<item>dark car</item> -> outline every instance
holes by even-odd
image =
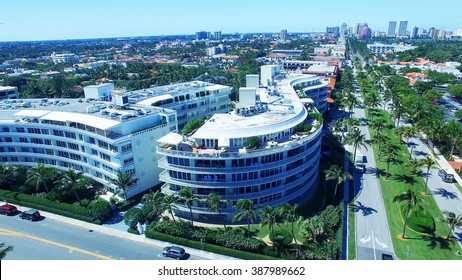
[[[27,209],[29,210],[23,212],[18,216],[22,219],[26,219],[31,221],[35,221],[41,218],[41,216],[38,210],[34,209]]]
[[[382,254],[382,260],[393,260],[393,256],[389,254]]]
[[[0,207],[0,214],[3,214],[8,216],[13,215],[17,213],[17,208],[14,206],[10,204],[5,204],[1,206]]]
[[[164,248],[162,254],[166,257],[170,257],[178,259],[178,260],[183,258],[184,257],[186,253],[184,249],[180,247],[176,246],[168,246]]]

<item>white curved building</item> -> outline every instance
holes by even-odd
[[[280,80],[274,79],[269,87],[263,88],[246,88],[245,94],[256,92],[255,98],[240,96],[240,100],[246,100],[247,104],[239,104],[234,112],[214,115],[191,136],[187,137],[172,133],[158,140],[158,153],[163,156],[159,161],[159,167],[165,169],[160,176],[161,181],[166,182],[161,191],[166,194],[177,194],[183,187],[191,187],[196,197],[204,201],[211,192],[215,193],[228,202],[221,211],[226,220],[230,221],[236,212],[233,207],[239,199],[251,199],[255,206],[277,206],[286,203],[301,203],[310,199],[318,187],[317,183],[320,157],[322,119],[315,108],[311,113],[312,99],[309,104],[302,102],[293,86],[302,86],[305,91],[318,89],[321,84],[317,76],[307,75],[294,75]],[[217,213],[210,213],[203,202],[197,201],[193,207],[194,219],[212,222],[214,218],[219,222]],[[261,146],[250,149],[243,148],[247,141],[258,137]],[[189,218],[189,209],[182,204],[178,204],[177,215]],[[301,133],[299,124],[312,124],[311,131]]]

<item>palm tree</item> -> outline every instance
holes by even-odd
[[[333,121],[332,120],[331,126],[332,124],[332,130],[337,133],[340,132],[341,132],[341,137],[343,140],[344,130],[344,124],[342,119],[338,119]]]
[[[411,210],[416,209],[423,209],[423,200],[416,193],[409,189],[407,191],[394,197],[393,202],[403,203],[403,201],[406,205],[406,213],[403,230],[401,238],[402,236],[403,240],[405,237],[405,233],[408,220],[409,216],[410,216]]]
[[[334,202],[335,201],[338,185],[342,184],[344,181],[353,179],[352,175],[348,172],[344,172],[342,168],[336,165],[332,165],[330,168],[324,171],[326,178],[327,181],[334,181],[335,183],[334,193],[332,202]]]
[[[162,200],[163,207],[165,207],[165,208],[171,216],[174,222],[176,222],[173,210],[176,209],[177,209],[176,203],[178,202],[178,198],[176,196],[172,195],[164,195],[163,199]]]
[[[376,134],[382,131],[387,128],[387,124],[384,122],[380,120],[374,120],[370,122],[369,127],[373,129],[374,130]]]
[[[451,233],[455,228],[457,226],[458,226],[462,225],[462,215],[457,215],[454,213],[449,211],[445,211],[442,213],[446,216],[441,220],[444,222],[448,223],[450,229],[446,238],[448,240],[449,240]]]
[[[7,253],[12,251],[14,247],[12,246],[6,246],[5,248],[5,243],[0,243],[0,260],[4,259],[4,257],[5,257]]]
[[[36,192],[39,192],[40,188],[40,185],[43,185],[47,193],[49,192],[47,181],[50,179],[51,175],[52,169],[45,166],[45,164],[41,163],[37,163],[37,166],[29,169],[27,172],[27,179],[26,183],[28,182],[35,181],[36,185]]]
[[[417,132],[415,126],[404,126],[399,128],[398,129],[398,134],[402,137],[406,139],[406,143],[408,144],[409,140],[410,137],[414,137],[415,136]]]
[[[142,196],[142,202],[146,205],[152,206],[150,213],[154,213],[161,216],[165,209],[164,210],[163,199],[163,195],[162,193],[158,191],[154,192],[152,192],[152,190],[148,193]]]
[[[397,161],[398,153],[397,155],[398,149],[395,145],[390,144],[386,144],[384,149],[383,154],[385,161],[387,165],[386,169],[386,173],[385,180],[388,179],[389,173],[390,164],[393,163],[395,163]]]
[[[418,175],[420,172],[421,163],[420,160],[413,158],[411,158],[408,165],[411,169],[411,174],[416,175]]]
[[[233,207],[237,210],[241,212],[236,214],[235,214],[233,218],[233,222],[235,221],[239,221],[246,217],[247,218],[248,228],[248,236],[250,239],[250,223],[253,222],[257,215],[255,210],[253,206],[253,201],[249,199],[242,199],[237,201],[236,205]]]
[[[270,231],[270,234],[273,234],[274,226],[276,224],[280,221],[282,215],[281,210],[283,210],[279,207],[273,208],[270,206],[266,206],[265,208],[259,209],[258,213],[261,221],[260,224],[262,227],[267,225]]]
[[[367,146],[365,144],[365,135],[360,133],[359,129],[354,129],[352,132],[348,133],[348,134],[345,138],[345,143],[354,147],[354,155],[353,162],[356,162],[356,153],[357,149],[359,146],[363,146],[366,150],[367,148]]]
[[[293,239],[295,242],[296,245],[297,243],[297,241],[294,232],[294,224],[298,221],[300,220],[300,216],[297,213],[298,208],[298,204],[290,205],[292,204],[287,203],[283,206],[282,210],[282,214],[286,222],[290,222],[291,224],[291,231]]]
[[[18,169],[17,168],[16,166],[12,165],[4,164],[0,164],[0,185],[5,186],[12,187],[15,181],[16,174]]]
[[[372,138],[371,143],[376,144],[378,147],[379,154],[381,154],[382,149],[381,149],[383,145],[389,142],[389,137],[382,133],[378,133]]]
[[[431,168],[432,169],[436,166],[436,162],[430,157],[428,155],[425,159],[421,159],[420,162],[422,167],[426,167],[427,169],[425,185],[425,189],[424,191],[425,195],[427,193],[428,185],[428,180],[430,173],[429,173]]]
[[[190,212],[191,226],[193,226],[193,217],[192,208],[194,201],[198,200],[197,199],[193,192],[192,188],[188,187],[184,187],[184,188],[180,190],[178,194],[180,198],[181,201],[188,207]]]
[[[210,193],[205,201],[208,209],[208,211],[218,213],[223,224],[225,230],[226,232],[226,224],[222,214],[221,211],[222,206],[227,204],[229,202],[226,200],[221,200],[220,196],[219,196],[215,193],[211,192],[213,193]]]
[[[360,125],[360,120],[356,118],[352,117],[351,118],[345,119],[345,122],[348,127],[348,131],[350,131],[356,127]]]
[[[117,175],[117,179],[110,179],[110,182],[116,186],[117,188],[117,192],[122,192],[122,190],[124,194],[124,198],[127,199],[127,192],[128,188],[135,184],[139,180],[136,178],[134,178],[132,173],[123,173],[119,171]]]
[[[347,108],[350,114],[352,113],[354,108],[356,105],[360,105],[361,103],[357,97],[353,94],[351,93],[347,93],[343,100],[341,102],[344,107]]]
[[[452,158],[456,144],[461,140],[462,130],[462,125],[453,119],[452,119],[445,125],[445,129],[446,135],[449,139],[451,143],[450,159],[451,158]]]
[[[65,172],[64,172],[62,177],[61,180],[61,186],[62,188],[72,190],[78,202],[80,202],[80,198],[77,192],[79,188],[83,178],[83,172],[74,170],[75,169],[70,168]]]

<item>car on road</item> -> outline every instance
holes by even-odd
[[[164,257],[170,257],[175,258],[179,260],[183,258],[184,257],[186,253],[184,249],[182,247],[174,246],[168,246],[164,248],[162,253]]]
[[[10,204],[5,204],[0,206],[0,214],[6,215],[8,216],[16,214],[18,210],[17,209],[16,207]]]
[[[38,210],[34,209],[29,209],[23,212],[19,215],[19,218],[24,219],[30,220],[31,221],[35,221],[40,219],[41,217],[40,212]]]
[[[389,254],[382,254],[382,260],[393,260],[393,256]]]

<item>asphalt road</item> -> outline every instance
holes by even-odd
[[[354,178],[355,197],[354,198],[354,208],[350,210],[355,211],[356,245],[356,258],[359,260],[381,260],[383,253],[391,255],[396,259],[393,248],[385,209],[384,205],[378,176],[372,147],[368,144],[366,144],[367,149],[361,146],[361,152],[366,158],[366,169],[364,173],[355,171]],[[365,109],[358,107],[355,108],[353,117],[357,118],[365,122]],[[366,141],[370,141],[368,126],[362,125],[359,128],[361,133],[365,135]],[[352,153],[354,153],[353,147],[347,145],[347,149]],[[360,100],[360,95],[357,95]]]
[[[106,259],[129,260],[170,260],[170,258],[166,258],[161,255],[162,248],[153,245],[92,231],[85,228],[72,225],[58,221],[46,218],[40,221],[34,222],[19,219],[18,215],[14,216],[8,216],[0,215],[0,242],[5,242],[5,244],[14,246],[14,250],[6,255],[5,260],[89,260]],[[187,254],[187,259],[194,260],[198,260],[203,258]]]

